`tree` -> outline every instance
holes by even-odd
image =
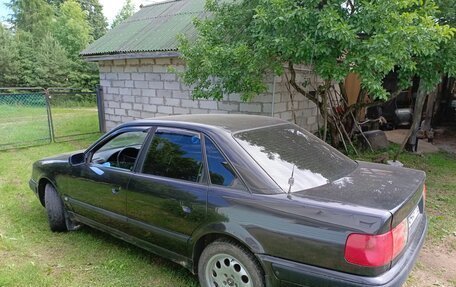
[[[87,14],[87,18],[92,29],[92,33],[91,33],[93,40],[96,40],[102,36],[107,32],[108,23],[106,17],[104,16],[102,7],[99,0],[77,0],[81,7],[84,12],[85,10]],[[58,8],[61,4],[65,2],[65,0],[47,0],[48,3]]]
[[[10,20],[12,24],[12,32],[0,25],[0,86],[24,86],[45,87],[61,86],[88,89],[92,89],[98,84],[98,75],[96,65],[88,63],[79,58],[79,52],[92,40],[90,26],[87,20],[88,13],[82,10],[77,0],[68,0],[62,3],[55,3],[49,4],[43,0],[15,0],[10,2],[10,6],[13,10],[13,14]]]
[[[80,5],[83,10],[88,12],[87,18],[92,29],[92,36],[93,40],[97,40],[101,37],[107,32],[108,24],[106,17],[104,16],[102,7],[98,0],[78,0]]]
[[[12,10],[12,14],[9,20],[15,30],[20,30],[32,33],[35,39],[39,39],[44,37],[50,30],[54,15],[54,12],[51,6],[44,0],[11,0],[7,6]]]
[[[19,78],[18,74],[19,70],[18,62],[19,56],[15,39],[13,34],[8,30],[0,22],[0,87],[13,86],[19,82]]]
[[[451,25],[452,27],[456,27],[456,2],[452,0],[436,0],[437,4],[439,8],[438,17],[440,23],[445,24]]]
[[[92,39],[91,36],[91,29],[87,20],[87,16],[81,8],[81,6],[74,0],[66,0],[60,7],[58,16],[54,26],[54,33],[55,37],[65,49],[70,57],[74,58],[78,58],[79,52],[85,48]]]
[[[69,71],[71,71],[71,61],[68,57],[67,52],[55,38],[50,34],[48,34],[37,48],[35,60],[34,64],[35,78],[31,86],[52,87],[66,87],[71,84],[69,81]]]
[[[411,75],[418,73],[418,62],[425,64],[426,56],[433,55],[453,36],[454,31],[449,27],[436,22],[437,8],[433,1],[397,0],[390,1],[312,0],[264,0],[224,1],[208,0],[205,8],[212,16],[194,21],[199,34],[194,41],[181,36],[179,49],[188,67],[182,75],[184,82],[195,86],[193,97],[220,99],[226,94],[239,93],[246,102],[267,89],[263,77],[269,72],[289,75],[289,84],[318,107],[323,118],[330,128],[332,143],[337,146],[342,136],[351,134],[357,121],[353,120],[361,108],[392,97],[382,86],[383,78],[394,69],[400,74],[402,89],[410,85]],[[324,81],[321,86],[312,88],[317,92],[309,93],[305,83],[297,83],[295,68],[297,64],[313,65],[314,70]],[[345,77],[352,72],[358,74],[363,88],[358,103],[348,107],[344,84]],[[422,72],[420,76],[430,83],[435,74]]]
[[[419,129],[425,132],[429,132],[431,128],[431,122],[433,115],[434,107],[437,96],[437,86],[441,81],[442,78],[447,78],[456,75],[456,37],[440,43],[438,50],[434,54],[421,55],[421,57],[415,57],[416,67],[416,71],[412,70],[408,72],[410,77],[415,73],[420,79],[420,85],[417,96],[414,111],[414,119],[409,132],[409,136],[404,141],[402,148],[405,146],[409,151],[416,151],[417,134]],[[437,2],[439,9],[436,14],[436,18],[439,23],[456,28],[456,1],[438,0]],[[426,99],[428,103],[425,120],[422,126],[421,125],[423,110]],[[400,153],[400,149],[396,156]]]
[[[135,13],[135,8],[131,1],[132,0],[126,0],[123,6],[120,11],[115,17],[111,26],[111,28],[113,28],[131,16]]]
[[[36,45],[37,47],[36,41],[31,33],[26,31],[18,30],[15,35],[15,39],[17,47],[17,51],[19,55],[18,66],[20,72],[18,76],[19,77],[18,82],[9,86],[29,86],[29,87],[37,85],[35,69],[36,67],[35,61],[36,55]]]
[[[55,37],[61,45],[67,52],[67,54],[71,61],[66,67],[67,81],[67,86],[86,89],[93,89],[98,83],[98,72],[95,65],[91,63],[84,62],[79,56],[80,51],[84,49],[92,40],[91,33],[91,28],[87,19],[87,15],[76,0],[67,0],[59,7],[59,15],[55,24],[54,31]]]

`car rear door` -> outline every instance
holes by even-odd
[[[100,227],[108,227],[124,231],[126,230],[126,194],[128,183],[132,174],[136,160],[138,154],[146,137],[150,127],[131,127],[116,131],[89,151],[87,161],[85,164],[75,167],[72,175],[66,182],[66,187],[61,190],[68,191],[64,195],[64,200],[68,202],[76,215],[82,218],[85,223],[96,225],[103,225]]]
[[[149,148],[142,153],[143,161],[136,173],[131,176],[127,197],[127,214],[130,233],[140,239],[171,252],[168,256],[179,255],[187,255],[187,242],[195,229],[205,221],[206,215],[206,202],[208,189],[204,163],[203,147],[200,133],[188,130],[172,128],[158,127],[155,132],[154,136],[150,138]]]

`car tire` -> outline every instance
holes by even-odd
[[[250,287],[265,287],[263,271],[261,267],[253,254],[240,245],[227,240],[217,240],[206,247],[201,254],[198,264],[198,276],[201,287],[222,287],[227,286]]]
[[[59,195],[56,190],[52,184],[47,184],[45,187],[45,205],[47,212],[48,216],[48,220],[51,231],[56,232],[62,232],[70,230],[67,225],[67,217],[64,205]]]

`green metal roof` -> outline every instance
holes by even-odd
[[[177,51],[178,42],[177,35],[184,34],[190,37],[194,37],[196,33],[192,20],[196,17],[204,17],[204,0],[176,0],[143,6],[139,11],[123,22],[111,30],[105,35],[91,44],[79,54],[82,56],[90,56],[116,54],[131,53],[158,52]]]

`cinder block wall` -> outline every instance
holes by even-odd
[[[106,125],[107,131],[121,123],[132,120],[137,119],[179,114],[236,113],[241,113],[258,115],[273,116],[291,121],[295,118],[298,125],[312,131],[317,130],[317,109],[314,104],[292,89],[293,101],[291,99],[286,76],[279,77],[267,76],[265,80],[268,85],[268,92],[258,96],[251,102],[242,102],[239,95],[227,95],[223,101],[203,100],[193,100],[191,94],[191,88],[180,82],[176,74],[169,72],[169,66],[173,66],[178,71],[182,71],[186,68],[184,64],[179,58],[159,58],[155,59],[136,59],[105,61],[99,61],[100,83],[103,89]],[[314,87],[319,80],[307,67],[297,67],[297,82],[311,82]]]

